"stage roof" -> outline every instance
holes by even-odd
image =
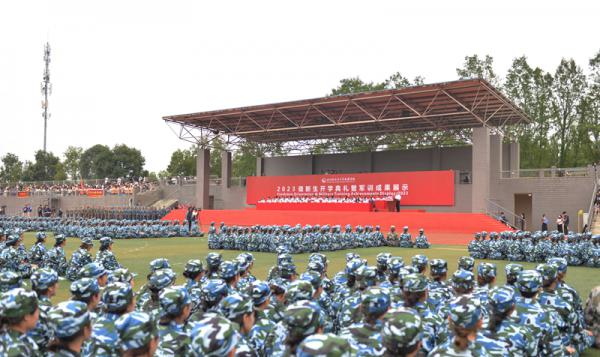
[[[353,136],[425,131],[438,131],[486,126],[500,129],[505,126],[530,121],[525,113],[489,83],[481,78],[415,86],[403,88],[326,97],[278,103],[169,116],[162,117],[168,123],[181,125],[180,138],[185,139],[183,133],[191,134],[195,129],[215,135],[228,135],[256,142],[282,142],[346,137]]]

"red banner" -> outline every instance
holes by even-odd
[[[396,172],[384,173],[349,174],[285,176],[251,176],[247,178],[247,204],[256,204],[258,200],[277,197],[281,198],[290,197],[359,197],[392,198],[397,195],[401,195],[401,206],[423,205],[442,206],[454,206],[454,174],[453,170],[443,171]]]
[[[29,192],[27,191],[21,191],[17,192],[17,197],[22,198],[27,197],[29,196]]]
[[[87,189],[86,191],[86,195],[93,198],[96,197],[101,197],[104,195],[104,191],[101,189]]]

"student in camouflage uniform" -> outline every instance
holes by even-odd
[[[392,247],[399,246],[399,238],[394,225],[390,226],[390,231],[387,236],[386,239],[387,245]]]
[[[38,300],[35,292],[31,292],[21,288],[17,288],[4,293],[0,297],[0,308],[2,328],[3,332],[0,347],[0,354],[11,357],[24,356],[41,357],[42,355],[33,339],[27,335],[28,331],[32,330],[36,325],[39,315]]]
[[[478,332],[481,328],[482,320],[482,309],[478,304],[467,296],[461,296],[450,302],[449,315],[449,325],[454,337],[437,347],[428,355],[433,357],[452,356],[488,356],[488,351],[480,344],[473,341],[476,337]]]
[[[376,287],[372,287],[367,289],[362,293],[361,298],[360,307],[363,318],[361,322],[354,323],[340,332],[340,337],[349,341],[352,348],[356,350],[358,355],[369,356],[381,354],[383,350],[382,341],[380,332],[383,318],[386,313],[389,309],[391,304],[390,298],[386,291]]]
[[[424,233],[424,229],[420,227],[419,231],[419,235],[416,237],[415,242],[415,247],[418,248],[422,249],[426,249],[430,248],[430,244],[428,240],[426,235]]]
[[[116,320],[114,325],[119,335],[120,341],[120,349],[123,357],[134,356],[153,356],[158,346],[158,332],[156,320],[150,315],[146,313],[134,311],[123,315]]]
[[[221,316],[213,314],[195,323],[191,324],[190,331],[190,335],[192,339],[191,346],[194,356],[218,357],[219,356],[230,356],[235,354],[237,344],[240,340],[240,336],[232,322]]]
[[[0,294],[16,288],[23,288],[24,286],[23,280],[19,274],[15,272],[6,270],[7,271],[0,271]]]
[[[50,268],[57,272],[59,276],[65,276],[68,265],[66,257],[64,250],[66,243],[66,237],[62,235],[55,235],[55,242],[54,246],[48,253],[46,267]]]
[[[505,351],[514,356],[535,356],[537,348],[536,342],[533,338],[531,332],[527,326],[521,325],[512,320],[511,316],[515,310],[516,304],[514,289],[507,287],[496,287],[489,291],[489,308],[491,313],[489,325],[488,329],[484,330],[483,333],[486,337],[496,340],[504,344]]]
[[[222,299],[219,305],[219,310],[222,315],[237,326],[239,327],[238,333],[239,332],[241,336],[236,346],[236,355],[252,357],[253,356],[258,356],[252,347],[249,341],[249,335],[255,322],[255,318],[253,301],[246,296],[235,292]]]
[[[71,300],[78,301],[85,303],[90,314],[91,320],[95,321],[98,316],[98,312],[100,303],[100,287],[98,284],[98,280],[93,278],[82,278],[70,284]]]
[[[202,261],[198,259],[190,259],[186,264],[184,268],[183,275],[186,279],[185,287],[190,297],[191,302],[192,306],[191,310],[192,313],[200,309],[201,295],[201,281],[204,277],[204,269]]]
[[[121,316],[134,310],[135,306],[135,299],[133,291],[130,285],[124,283],[116,282],[106,286],[101,296],[101,300],[104,307],[104,312],[98,316],[93,323],[90,341],[86,345],[82,356],[88,357],[95,356],[106,357],[119,356],[119,352],[120,338],[115,326],[115,321]]]
[[[72,357],[80,354],[83,343],[91,336],[91,317],[89,312],[85,303],[77,301],[65,301],[52,308],[48,314],[49,319],[55,328],[55,334],[57,342],[49,348],[49,353],[45,356],[52,357]]]
[[[600,286],[596,286],[591,290],[585,305],[585,321],[588,326],[593,334],[594,342],[593,346],[596,348],[600,348]]]
[[[304,300],[292,304],[287,307],[283,318],[286,328],[285,327],[286,336],[284,345],[277,345],[275,350],[272,355],[275,357],[288,356],[292,354],[306,337],[318,333],[322,333],[323,328],[318,305],[313,302]]]
[[[46,234],[43,232],[36,232],[36,242],[31,248],[29,252],[29,259],[31,264],[35,265],[39,268],[43,268],[47,259],[47,254],[48,254],[47,250],[45,246]]]
[[[17,246],[20,239],[18,235],[9,235],[4,242],[5,246],[0,255],[0,263],[3,271],[11,271],[17,273],[22,276],[20,273],[19,268],[20,264],[22,263],[19,257],[19,254],[17,250]]]
[[[170,356],[189,356],[191,351],[190,346],[191,340],[185,330],[185,324],[191,312],[191,303],[190,296],[186,288],[182,286],[165,288],[159,297],[160,301],[161,313],[159,324],[159,344],[155,356],[163,357]]]
[[[93,242],[91,238],[87,237],[81,239],[81,244],[79,248],[75,251],[73,253],[70,260],[66,275],[69,280],[74,281],[79,279],[79,272],[82,267],[94,261],[90,252],[93,246]]]
[[[33,291],[35,291],[38,297],[39,317],[35,327],[27,333],[36,343],[40,352],[44,353],[48,345],[54,337],[54,330],[50,324],[48,317],[49,310],[52,308],[52,303],[50,299],[56,294],[58,279],[58,274],[53,270],[46,268],[42,268],[35,271],[31,277],[31,286]]]
[[[420,350],[423,335],[422,330],[422,324],[420,316],[409,309],[399,308],[388,311],[381,330],[382,341],[384,348],[383,357],[401,356],[414,356]]]
[[[250,284],[247,291],[250,295],[254,304],[255,322],[248,335],[248,341],[250,345],[259,356],[263,357],[271,355],[273,349],[275,322],[269,318],[266,312],[269,308],[271,297],[271,290],[268,284],[262,281],[256,280]]]
[[[314,334],[304,339],[295,352],[296,356],[300,357],[321,356],[344,357],[357,356],[357,351],[347,342],[349,341],[330,333],[328,334]]]
[[[112,251],[112,246],[113,242],[111,238],[107,237],[100,238],[100,247],[97,253],[95,261],[101,264],[106,270],[111,271],[115,270],[121,267]]]
[[[399,242],[400,247],[407,248],[411,248],[414,246],[414,242],[412,240],[411,235],[408,231],[409,227],[408,226],[404,226],[403,228],[403,232],[400,236],[400,244]]]

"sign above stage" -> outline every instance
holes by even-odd
[[[381,173],[312,175],[286,176],[247,176],[247,204],[256,204],[260,199],[275,198],[318,197],[335,197],[388,198],[393,199],[397,194],[401,195],[401,206],[454,206],[454,170],[438,171],[393,172]]]

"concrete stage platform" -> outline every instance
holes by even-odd
[[[388,232],[391,225],[395,225],[397,230],[401,232],[403,226],[407,225],[413,237],[417,234],[419,228],[424,228],[426,234],[433,244],[466,244],[473,239],[473,233],[480,231],[503,231],[509,228],[485,214],[465,213],[407,212],[350,212],[320,211],[316,212],[306,211],[282,211],[270,210],[266,211],[251,209],[243,210],[202,210],[200,214],[200,221],[204,231],[206,231],[211,221],[219,225],[221,221],[228,225],[249,226],[257,224],[262,225],[307,225],[324,224],[344,226],[349,223],[353,228],[357,225],[379,225],[384,232]],[[163,219],[174,219],[183,220],[185,216],[185,210],[174,210]]]

